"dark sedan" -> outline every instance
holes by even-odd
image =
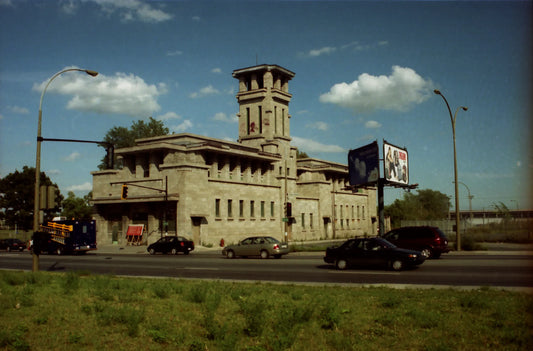
[[[348,240],[338,247],[328,247],[324,259],[325,263],[335,264],[337,269],[342,270],[352,266],[366,266],[364,267],[377,266],[386,267],[398,271],[407,267],[413,267],[421,264],[425,261],[426,257],[419,252],[397,248],[396,246],[384,239],[380,238],[357,238]]]
[[[162,238],[148,246],[147,250],[152,256],[158,252],[165,253],[177,254],[180,252],[187,254],[194,250],[194,242],[185,238],[181,236],[167,236]]]
[[[15,238],[8,238],[10,239],[6,239],[0,240],[0,249],[3,249],[9,251],[7,252],[14,251],[23,251],[26,247],[25,243],[19,239]]]

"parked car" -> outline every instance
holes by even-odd
[[[350,239],[339,246],[327,248],[324,260],[326,263],[335,264],[336,268],[340,270],[355,266],[366,267],[378,266],[385,267],[398,271],[407,267],[413,267],[422,264],[426,258],[420,252],[398,248],[393,244],[382,238],[376,237],[371,238],[360,238]]]
[[[8,238],[10,239],[6,239],[0,240],[0,249],[7,250],[8,252],[13,251],[23,251],[26,247],[25,243],[19,239],[15,238]]]
[[[392,230],[385,234],[383,238],[401,248],[416,250],[422,252],[422,254],[428,258],[439,258],[442,253],[446,253],[450,251],[448,247],[448,240],[444,233],[438,227],[422,226],[412,226],[410,227],[404,227]]]
[[[281,256],[289,253],[289,247],[287,243],[282,243],[278,240],[269,236],[257,236],[247,238],[234,245],[227,246],[222,250],[222,254],[229,258],[234,258],[238,256],[244,257],[251,256],[259,256],[264,259],[268,258],[272,256],[276,258],[281,258]]]
[[[187,254],[194,250],[194,242],[185,238],[181,236],[166,236],[161,238],[157,241],[148,246],[147,251],[152,255],[160,252],[164,254],[170,253],[175,255],[181,252]]]

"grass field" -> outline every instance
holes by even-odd
[[[533,295],[485,289],[473,291],[439,290],[395,290],[383,288],[322,287],[158,279],[139,279],[92,275],[82,272],[61,274],[57,273],[0,271],[0,349],[13,350],[297,350],[524,350],[533,349]]]

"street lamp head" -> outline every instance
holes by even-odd
[[[98,75],[98,72],[90,70],[85,70],[85,72],[89,75],[93,76],[94,77]]]
[[[460,107],[465,111],[469,110],[468,109],[468,107],[462,106]]]
[[[441,95],[441,94],[440,90],[436,89],[434,91],[435,94],[440,95]]]

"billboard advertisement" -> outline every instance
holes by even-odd
[[[377,141],[357,149],[349,150],[348,157],[349,177],[350,185],[354,186],[367,185],[374,185],[378,182],[379,176],[379,149]]]
[[[407,150],[399,148],[384,141],[383,145],[384,151],[384,162],[385,180],[391,182],[405,185],[409,185],[409,178],[408,155]]]

